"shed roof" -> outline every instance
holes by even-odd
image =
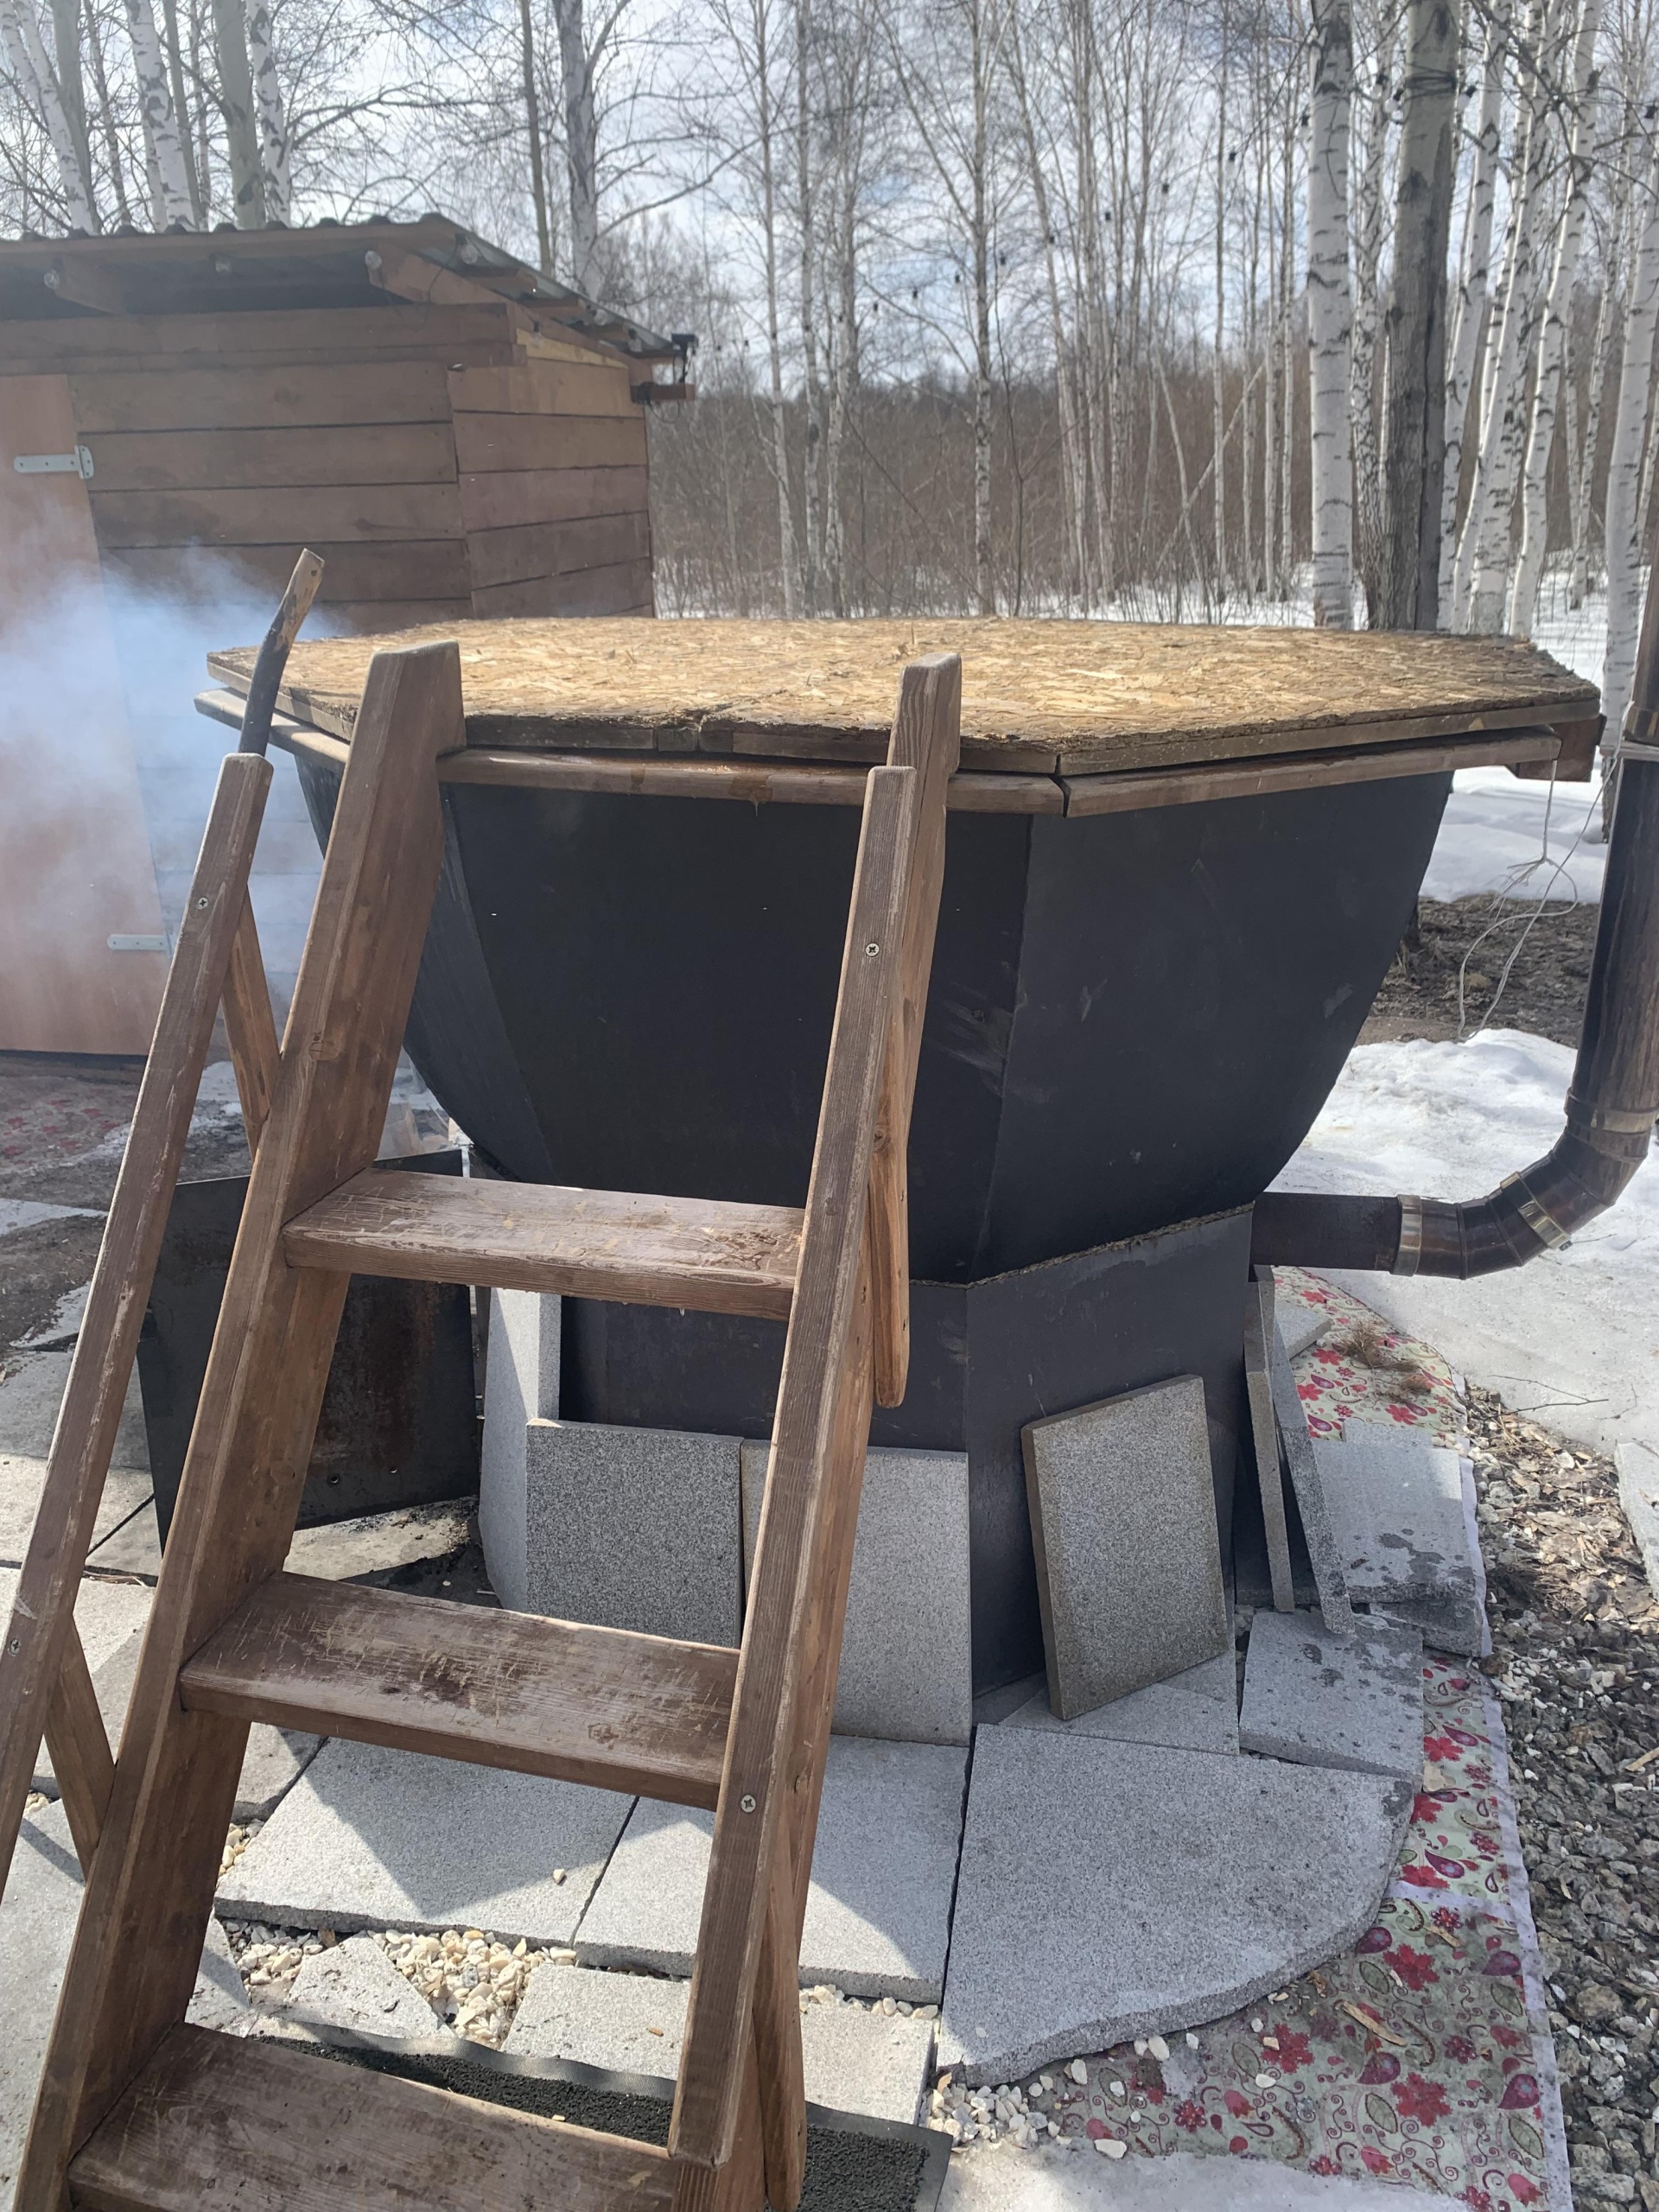
[[[1598,711],[1598,690],[1524,640],[1400,633],[1007,620],[796,622],[551,619],[464,622],[380,637],[303,640],[293,649],[281,702],[296,718],[349,740],[372,655],[388,645],[458,638],[469,746],[535,750],[690,753],[857,762],[883,756],[901,664],[930,652],[958,652],[963,658],[963,768],[1084,774],[1344,747],[1358,749],[1456,733],[1584,721]],[[213,674],[245,691],[256,653],[251,647],[210,656]]]
[[[208,232],[124,230],[105,235],[0,240],[0,321],[41,321],[120,314],[155,315],[376,306],[429,296],[429,269],[479,289],[479,296],[519,302],[594,345],[644,361],[676,359],[672,341],[596,304],[438,213],[403,223],[388,217],[350,225],[325,219],[308,227],[243,230],[227,223]],[[398,289],[401,264],[416,264],[416,279],[429,289]]]

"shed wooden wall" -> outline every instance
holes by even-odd
[[[498,308],[391,307],[296,313],[111,318],[0,326],[0,381],[48,353],[68,375],[78,436],[94,459],[90,502],[104,570],[144,589],[208,599],[222,592],[227,559],[253,588],[276,595],[304,543],[325,556],[322,603],[353,628],[380,632],[418,622],[498,614],[648,614],[652,612],[645,410],[632,399],[628,361],[526,332],[519,311],[505,302]]]

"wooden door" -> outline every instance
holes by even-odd
[[[17,474],[16,456],[73,451],[77,437],[66,377],[0,377],[0,1051],[143,1054],[149,1046],[167,967],[165,950],[115,950],[111,938],[162,940],[163,926],[133,747],[99,569],[87,487],[77,473]]]

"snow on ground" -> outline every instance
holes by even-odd
[[[1446,901],[1482,893],[1501,893],[1520,900],[1599,901],[1606,849],[1585,833],[1600,831],[1600,783],[1555,785],[1516,779],[1506,767],[1464,770],[1457,774],[1421,890],[1424,897]]]
[[[1649,1159],[1616,1206],[1556,1250],[1544,1252],[1521,1268],[1471,1282],[1356,1273],[1332,1277],[1393,1322],[1428,1341],[1471,1378],[1576,1440],[1608,1452],[1621,1443],[1644,1445],[1659,1457],[1659,1164]],[[1541,1156],[1559,1135],[1573,1054],[1565,1047],[1521,1032],[1494,1029],[1462,1044],[1414,1041],[1357,1046],[1305,1143],[1277,1187],[1412,1194],[1452,1199],[1476,1198]]]

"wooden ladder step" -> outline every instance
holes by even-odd
[[[798,1209],[371,1170],[355,1177],[286,1223],[283,1246],[289,1265],[378,1275],[565,1294],[601,1300],[786,1319],[793,1294],[804,1215]]]
[[[314,2212],[337,2206],[353,2212],[520,2212],[529,2205],[558,2206],[560,2212],[667,2212],[674,2199],[675,2168],[664,2149],[629,2139],[603,2134],[262,2041],[177,2025],[69,2166],[70,2201],[90,2212]]]
[[[732,1649],[280,1573],[259,1586],[183,1668],[178,1681],[183,1707],[589,1784],[707,1808],[717,1803],[739,1655]]]

